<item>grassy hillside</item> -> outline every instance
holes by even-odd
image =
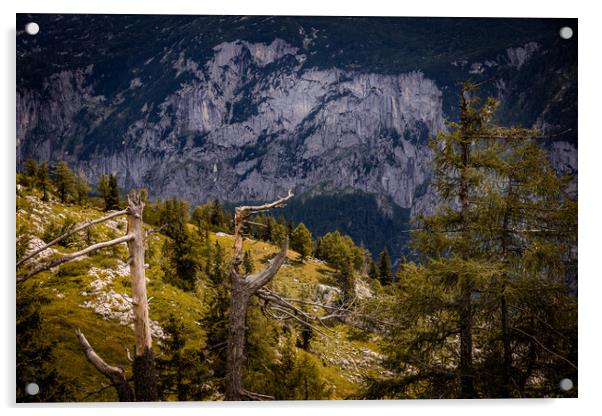
[[[133,349],[134,342],[131,315],[129,276],[126,246],[106,249],[65,264],[52,271],[40,273],[24,283],[28,287],[36,285],[49,302],[43,306],[43,329],[48,338],[56,342],[56,363],[60,381],[72,384],[77,394],[73,401],[109,401],[118,399],[112,388],[101,390],[108,382],[87,361],[79,346],[75,333],[76,328],[80,328],[97,352],[110,364],[121,366],[129,372],[130,366],[125,349]],[[340,324],[324,329],[325,335],[315,334],[305,358],[316,364],[320,374],[326,381],[329,398],[341,399],[354,396],[361,387],[362,375],[379,373],[381,357],[374,339],[367,335],[357,340],[349,325]],[[162,244],[167,237],[159,233],[154,233],[149,236],[146,254],[149,302],[155,349],[160,353],[160,345],[166,336],[162,329],[172,313],[182,318],[189,346],[203,350],[207,349],[206,332],[201,322],[208,312],[205,289],[200,284],[195,292],[185,292],[162,281],[163,272],[160,266]],[[60,204],[56,201],[42,202],[37,195],[20,187],[17,197],[17,229],[19,233],[30,233],[33,237],[29,244],[30,249],[48,239],[49,230],[71,219],[77,223],[102,216],[102,212],[94,208]],[[334,270],[316,259],[300,262],[296,252],[288,251],[288,260],[278,273],[271,285],[272,290],[289,297],[304,297],[309,300],[324,302],[326,298],[337,294]],[[92,242],[104,241],[124,234],[126,229],[125,218],[118,218],[93,227],[92,233],[84,233],[64,246],[56,246],[49,256],[76,250]],[[245,240],[245,248],[250,250],[257,270],[279,251],[277,247],[260,241]],[[233,242],[233,237],[222,233],[210,233],[211,244],[218,240],[229,256]],[[254,311],[254,324],[261,326],[270,319]],[[252,385],[261,386],[261,380],[249,380]],[[199,381],[211,384],[214,380],[209,379]],[[318,314],[323,313],[316,307],[312,312]],[[222,398],[216,391],[214,399]]]

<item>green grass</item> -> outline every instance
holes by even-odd
[[[40,273],[23,284],[30,285],[37,284],[50,301],[43,306],[44,330],[56,344],[56,364],[60,379],[76,386],[77,396],[72,399],[79,401],[112,401],[118,399],[112,388],[102,389],[108,381],[95,370],[82,353],[75,334],[76,329],[81,329],[100,356],[113,365],[122,366],[128,372],[132,369],[124,348],[133,350],[134,340],[132,328],[115,320],[107,320],[90,308],[81,307],[84,302],[96,298],[89,287],[95,277],[90,274],[91,269],[115,270],[117,266],[127,261],[127,248],[121,247],[116,250],[108,249],[85,258],[61,265],[57,271]],[[189,345],[201,349],[206,347],[206,337],[201,322],[208,309],[201,289],[198,293],[186,292],[163,282],[160,261],[161,246],[167,237],[155,232],[148,240],[147,261],[149,265],[147,271],[150,318],[160,324],[166,322],[171,314],[182,317]],[[358,392],[358,384],[349,380],[356,372],[322,358],[351,354],[362,346],[377,350],[370,340],[354,340],[347,325],[339,325],[327,331],[332,337],[315,336],[310,351],[317,361],[321,361],[320,373],[334,386],[332,399],[349,398]],[[334,269],[313,259],[300,260],[298,254],[290,249],[287,254],[288,260],[270,285],[273,290],[288,297],[297,298],[312,292],[316,284],[334,285]],[[105,214],[95,208],[61,204],[55,201],[43,203],[34,195],[21,190],[18,195],[17,227],[22,226],[37,237],[43,233],[44,225],[67,216],[74,218],[79,223],[87,219],[97,218]],[[265,266],[266,262],[278,252],[279,247],[260,241],[244,240],[244,250],[250,250],[257,270]],[[126,226],[117,225],[115,229],[106,223],[95,226],[94,238],[98,241],[122,235]],[[111,284],[104,289],[131,296],[129,277],[115,275]],[[224,247],[227,260],[232,254],[233,236],[209,235],[212,244],[216,240]],[[62,254],[85,246],[83,238],[71,247],[55,246]],[[36,219],[36,210],[45,212],[44,218]],[[124,220],[117,220],[116,224],[125,224]]]

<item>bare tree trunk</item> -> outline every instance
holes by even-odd
[[[106,363],[94,350],[82,332],[78,329],[76,330],[76,334],[87,358],[101,374],[102,374],[111,382],[112,386],[116,389],[118,396],[120,402],[132,402],[134,398],[131,388],[128,383],[123,368],[112,366]]]
[[[244,389],[242,384],[243,372],[244,366],[246,362],[245,350],[246,338],[246,322],[248,306],[250,297],[242,284],[232,288],[230,313],[229,320],[227,354],[226,393],[226,400],[237,401],[243,400],[246,396],[243,396]]]
[[[461,391],[460,398],[475,398],[475,394],[473,377],[472,338],[472,320],[473,316],[472,305],[472,287],[473,285],[471,276],[465,276],[461,284],[459,301],[460,347],[460,360],[459,364]],[[464,241],[468,241],[468,214],[469,208],[468,181],[467,172],[470,161],[470,142],[469,133],[465,127],[470,123],[467,98],[468,91],[463,91],[462,95],[461,106],[462,129],[461,158],[462,168],[460,172],[460,179],[459,200],[461,207],[461,216],[463,237]],[[462,257],[465,261],[468,253],[462,253]]]
[[[510,336],[510,329],[508,317],[508,309],[506,296],[505,292],[507,280],[507,276],[505,272],[502,276],[502,283],[500,299],[500,308],[503,352],[502,385],[500,390],[503,397],[509,397],[512,390],[512,356]],[[508,248],[510,241],[509,231],[512,201],[514,197],[514,182],[511,176],[508,182],[508,191],[506,197],[506,206],[503,217],[502,226],[501,253],[503,262],[507,264]]]
[[[128,197],[128,235],[133,236],[128,242],[130,258],[130,273],[132,292],[135,340],[135,355],[133,365],[136,401],[158,401],[157,376],[152,348],[151,328],[150,327],[146,286],[145,269],[145,235],[142,218],[144,204],[138,192],[132,192]]]
[[[136,401],[157,401],[159,397],[157,389],[158,380],[152,348],[152,341],[146,288],[145,265],[145,232],[143,226],[143,215],[144,203],[139,192],[131,192],[128,198],[128,206],[126,210],[115,212],[101,218],[87,222],[65,233],[28,256],[21,264],[70,235],[119,215],[127,214],[128,231],[126,235],[112,240],[92,245],[76,252],[67,254],[57,259],[45,263],[24,274],[17,277],[17,283],[21,283],[34,275],[99,249],[108,247],[127,242],[130,258],[130,272],[134,321],[135,343],[135,357],[133,361],[133,367]],[[110,366],[97,356],[83,335],[78,331],[78,338],[88,358],[97,369],[111,380],[118,390],[120,397],[132,401],[131,391],[127,393],[128,385],[121,382],[125,377],[122,370]]]
[[[245,220],[250,214],[278,207],[282,207],[286,201],[294,195],[289,191],[288,196],[279,199],[271,203],[259,206],[243,206],[235,209],[234,228],[235,233],[234,250],[230,276],[232,286],[229,319],[225,381],[226,387],[225,400],[236,401],[246,399],[256,400],[271,399],[272,397],[248,391],[243,386],[244,365],[246,360],[245,356],[247,313],[250,297],[255,294],[264,286],[272,280],[286,258],[286,254],[288,247],[288,237],[285,241],[278,254],[265,269],[257,273],[245,276],[240,273],[243,256],[243,238],[242,233]]]

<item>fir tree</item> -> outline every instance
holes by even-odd
[[[386,316],[396,316],[396,329],[387,328],[391,337],[385,347],[396,366],[408,364],[415,368],[414,375],[371,385],[368,396],[409,397],[522,397],[530,395],[544,395],[557,390],[557,380],[561,373],[576,377],[576,337],[576,303],[568,293],[564,277],[571,246],[575,240],[576,206],[563,191],[567,181],[557,177],[530,130],[500,128],[491,124],[496,102],[490,99],[480,106],[474,85],[466,84],[462,94],[460,123],[451,123],[451,132],[439,135],[432,143],[435,166],[435,185],[442,203],[435,215],[419,217],[412,241],[425,266],[407,262],[398,271],[399,281],[383,304],[390,308]],[[534,373],[534,368],[544,368],[535,386],[528,386],[527,381]],[[480,350],[478,362],[472,359],[476,347]],[[474,335],[474,327],[479,327],[478,337]]]
[[[224,224],[225,220],[221,202],[216,198],[213,203],[211,210],[211,215],[210,220],[214,230],[221,230],[224,228]]]
[[[50,186],[50,182],[48,164],[45,160],[39,166],[37,173],[37,182],[39,187],[42,192],[42,201],[48,201],[48,193]]]
[[[254,273],[255,269],[254,264],[250,250],[246,250],[243,257],[243,272],[247,275]]]
[[[197,275],[200,270],[199,249],[197,241],[192,233],[188,230],[188,204],[184,201],[179,201],[175,198],[165,200],[160,215],[160,221],[164,227],[164,233],[171,238],[165,242],[163,247],[164,259],[164,263],[163,270],[166,281],[184,290],[193,290],[195,287]]]
[[[119,209],[120,201],[120,193],[116,177],[115,175],[110,175],[108,182],[108,191],[107,196],[105,199],[105,210],[109,211],[110,210],[115,210]]]
[[[67,380],[60,381],[56,368],[56,357],[54,352],[55,344],[49,341],[43,325],[44,319],[41,308],[43,304],[48,303],[48,299],[43,296],[37,288],[17,285],[16,302],[16,398],[16,402],[56,402],[67,401],[73,394]],[[30,383],[36,383],[39,387],[39,392],[36,396],[27,394],[26,386]]]
[[[389,255],[387,249],[385,248],[380,255],[378,275],[382,285],[386,285],[392,283],[393,279],[393,274]]]
[[[32,159],[27,159],[24,163],[23,175],[25,180],[24,185],[32,188],[37,186],[38,178],[38,173],[39,167],[37,161]]]
[[[379,272],[378,267],[375,261],[370,257],[369,260],[368,275],[371,279],[378,280],[380,279],[380,275]]]
[[[61,203],[66,203],[71,197],[75,192],[75,177],[72,171],[68,165],[65,161],[59,161],[56,166],[54,170],[54,183]]]
[[[307,256],[311,255],[313,248],[313,242],[311,233],[303,223],[301,223],[291,232],[291,248],[296,251],[300,254],[302,260],[304,260]]]
[[[183,320],[172,314],[163,326],[168,339],[161,345],[164,358],[157,358],[157,368],[160,375],[160,389],[163,400],[198,401],[208,398],[211,392],[203,381],[208,378],[210,373],[206,364],[206,358],[204,353],[198,349],[187,347],[186,331]]]
[[[78,170],[78,171],[75,177],[75,197],[77,205],[83,205],[87,202],[89,193],[91,189],[90,185],[88,183],[84,173],[82,170]]]

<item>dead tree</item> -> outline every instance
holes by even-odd
[[[88,360],[94,367],[110,381],[112,386],[116,389],[120,402],[130,402],[134,401],[134,396],[125,374],[124,368],[109,365],[96,353],[82,332],[77,328],[76,333],[81,346]]]
[[[40,253],[71,235],[81,231],[91,226],[121,215],[127,215],[128,226],[126,235],[112,240],[95,244],[78,251],[41,264],[17,276],[17,283],[21,283],[35,275],[99,249],[113,246],[118,244],[127,243],[129,254],[130,278],[132,290],[132,304],[134,319],[135,345],[135,356],[133,362],[134,395],[133,395],[125,377],[123,370],[108,364],[98,356],[80,330],[76,331],[80,344],[89,361],[94,365],[97,370],[108,378],[117,391],[120,401],[158,401],[157,376],[153,352],[148,307],[145,272],[145,235],[142,218],[144,203],[139,192],[131,192],[128,196],[128,207],[124,210],[114,212],[98,219],[81,224],[31,253],[16,265],[21,267]]]
[[[248,391],[244,387],[242,381],[245,362],[245,351],[247,323],[247,312],[251,297],[272,280],[285,260],[288,247],[288,237],[284,240],[279,253],[271,261],[264,270],[250,275],[241,274],[240,268],[243,261],[243,227],[248,216],[263,211],[284,206],[285,202],[290,199],[293,195],[289,189],[288,195],[273,202],[258,206],[243,206],[235,208],[234,225],[234,250],[230,273],[231,287],[231,297],[228,333],[225,383],[226,387],[225,399],[230,401],[271,399],[271,397]]]
[[[134,381],[137,401],[158,401],[157,380],[157,375],[152,347],[152,341],[147,298],[145,270],[145,234],[143,226],[143,214],[144,204],[139,193],[135,193],[128,196],[128,235],[133,236],[127,243],[130,256],[130,273],[134,321],[135,341],[135,353],[133,364]]]

